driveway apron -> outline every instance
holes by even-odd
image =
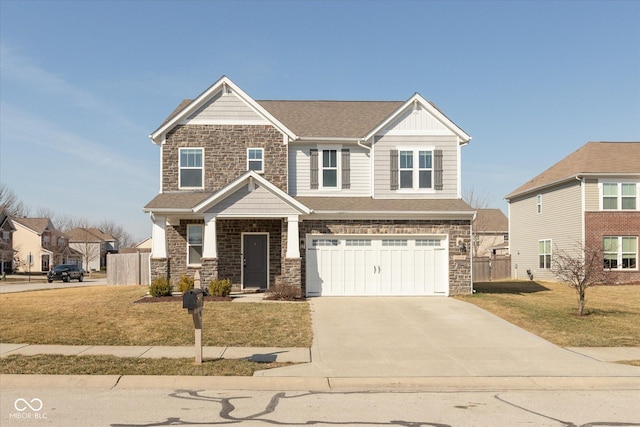
[[[552,344],[471,304],[447,297],[320,297],[310,299],[312,314],[314,337],[311,353],[313,363],[263,371],[259,375],[272,376],[375,377],[467,376],[516,376],[549,377],[640,376],[640,368],[598,361]]]

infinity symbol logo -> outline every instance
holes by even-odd
[[[30,408],[31,410],[36,412],[41,410],[43,406],[43,402],[37,398],[32,399],[30,402],[22,398],[18,398],[14,403],[14,408],[18,411],[22,412]]]

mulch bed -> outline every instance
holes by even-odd
[[[145,296],[133,302],[134,304],[143,303],[154,303],[177,302],[182,302],[183,298],[180,294],[177,296],[167,296],[157,297]],[[205,296],[203,301],[214,302],[229,302],[234,299],[230,297],[225,297]]]

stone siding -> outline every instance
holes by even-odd
[[[179,182],[179,148],[191,147],[196,148],[204,148],[204,191],[218,191],[239,176],[247,172],[247,148],[264,148],[264,177],[283,191],[287,192],[287,147],[283,142],[283,135],[272,126],[206,125],[179,125],[167,134],[166,141],[162,146],[162,192],[178,190]]]

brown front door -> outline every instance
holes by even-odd
[[[243,239],[243,288],[257,288],[266,290],[268,283],[268,234],[244,234]]]

